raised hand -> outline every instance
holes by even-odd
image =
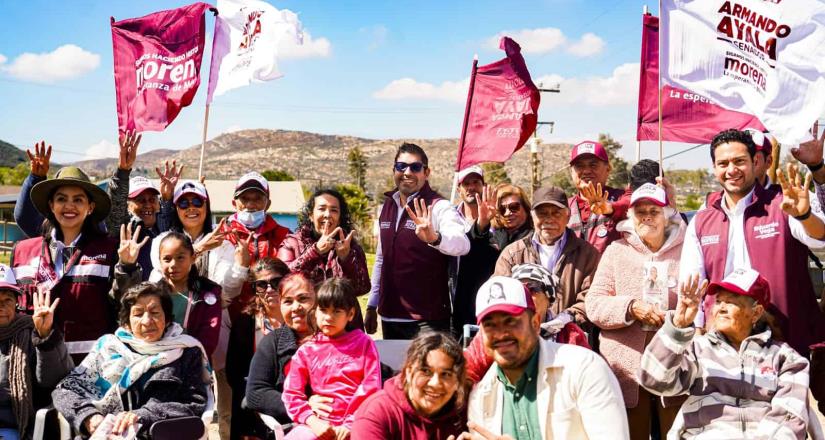
[[[150,237],[146,237],[140,242],[137,241],[142,227],[139,224],[133,234],[131,222],[129,225],[121,225],[120,236],[120,242],[118,250],[119,262],[124,265],[131,265],[136,263],[139,253],[141,248],[148,243]]]
[[[432,206],[428,207],[426,201],[420,198],[413,199],[414,212],[408,205],[405,208],[410,218],[415,223],[415,235],[421,240],[426,243],[432,243],[438,239],[438,235],[432,222]]]
[[[119,138],[119,143],[120,147],[118,168],[122,170],[131,170],[132,167],[136,159],[138,147],[142,138],[142,134],[139,134],[134,131],[128,131],[124,133],[120,133]]]
[[[668,206],[676,209],[676,189],[666,178],[662,177],[656,177],[657,185],[661,187],[665,190],[668,201]]]
[[[677,306],[673,316],[673,324],[678,328],[684,328],[692,325],[700,307],[702,298],[708,284],[708,280],[704,280],[700,283],[698,274],[694,274],[679,285],[679,296]]]
[[[226,218],[222,218],[216,227],[194,246],[197,254],[200,254],[214,249],[220,246],[226,238],[225,225]]]
[[[56,308],[60,301],[58,297],[52,304],[50,294],[50,290],[42,291],[39,290],[33,293],[33,306],[34,310],[32,318],[34,323],[34,326],[40,338],[44,338],[48,336],[52,330],[54,314]]]
[[[326,255],[330,250],[334,249],[336,245],[336,241],[338,236],[341,231],[341,227],[332,228],[328,222],[324,227],[324,229],[321,236],[316,243],[315,246],[318,253],[322,255]]]
[[[156,171],[160,179],[160,190],[162,198],[168,201],[172,200],[174,193],[174,189],[180,179],[184,166],[182,165],[178,168],[175,161],[173,159],[171,169],[169,165],[169,161],[164,161],[164,170],[161,171],[160,167],[156,167]]]
[[[819,164],[823,159],[823,145],[825,145],[825,131],[821,137],[817,137],[819,126],[818,127],[818,120],[813,127],[812,132],[814,139],[800,144],[798,148],[792,148],[791,153],[793,157],[809,167]]]
[[[52,146],[50,145],[46,146],[45,142],[41,141],[40,143],[36,143],[34,149],[35,150],[34,154],[29,150],[27,148],[26,152],[30,162],[30,173],[39,177],[47,177],[50,165],[50,159],[52,151]]]
[[[478,226],[481,231],[486,230],[492,219],[496,214],[497,206],[497,196],[496,192],[492,187],[485,185],[481,194],[477,194],[476,198],[478,206]]]
[[[249,234],[246,240],[241,240],[237,233],[233,231],[236,244],[234,254],[235,262],[238,266],[246,268],[250,267],[252,256],[249,249],[253,239],[253,234]]]
[[[784,212],[793,217],[804,215],[810,211],[809,189],[812,177],[811,173],[807,174],[804,179],[804,183],[796,165],[792,164],[787,164],[787,176],[785,176],[781,169],[777,169],[777,177],[781,186],[783,194],[782,208]]]
[[[349,255],[351,250],[351,243],[355,233],[355,230],[351,230],[345,237],[343,230],[341,228],[337,228],[339,231],[338,239],[335,243],[335,250],[337,257],[342,260],[346,259]]]
[[[602,186],[600,183],[594,186],[593,182],[590,182],[580,187],[580,192],[590,206],[591,212],[598,215],[610,215],[613,211],[612,205],[608,200],[608,195],[607,191],[603,190]]]

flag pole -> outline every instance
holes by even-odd
[[[659,29],[658,36],[659,40],[658,61],[658,84],[657,88],[658,110],[658,132],[659,154],[659,173],[660,177],[663,177],[663,150],[662,127],[662,118],[663,114],[662,103],[662,94],[663,90],[662,85],[662,36],[661,28],[662,20],[662,1],[659,0],[658,4],[659,8]]]
[[[474,92],[474,88],[478,61],[478,56],[476,53],[474,56],[471,73],[468,95],[465,107],[465,112],[463,121],[461,134],[458,147],[458,153],[450,200],[451,204],[455,198],[458,182],[458,173],[461,162],[464,147],[466,132],[469,120],[469,114],[471,109],[471,105]]]
[[[202,140],[200,154],[200,158],[198,172],[198,179],[204,178],[203,171],[203,165],[205,145],[207,137],[208,120],[209,114],[210,105],[208,103],[205,107],[205,111],[203,129]]]
[[[637,140],[636,143],[635,158],[635,162],[638,163],[641,159],[641,141]],[[648,13],[648,7],[645,3],[645,5],[643,5],[643,16],[647,15]],[[643,28],[644,26],[644,17],[643,19]]]

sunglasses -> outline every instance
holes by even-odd
[[[394,167],[395,172],[404,172],[408,168],[415,173],[421,172],[427,166],[420,162],[407,163],[403,162],[395,162]]]
[[[179,200],[176,206],[180,209],[187,209],[190,205],[196,208],[200,208],[204,206],[204,200],[198,197],[194,197],[190,198],[184,198]]]
[[[521,208],[521,204],[518,202],[514,202],[507,205],[503,205],[499,207],[499,211],[501,215],[504,215],[507,211],[514,213],[519,212]]]
[[[268,287],[272,288],[273,290],[277,291],[280,283],[283,277],[278,277],[268,280],[256,280],[253,284],[257,292],[261,293],[265,293]]]

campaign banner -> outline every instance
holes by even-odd
[[[469,102],[465,117],[467,122],[462,138],[463,149],[459,152],[456,164],[456,171],[484,162],[504,162],[510,158],[514,152],[520,149],[535,130],[537,125],[537,112],[540,100],[539,90],[532,81],[518,44],[508,37],[501,37],[500,48],[506,52],[506,57],[494,63],[478,67],[471,80]]]
[[[200,71],[205,39],[205,22],[204,13],[211,5],[200,2],[176,9],[157,12],[143,17],[116,21],[112,16],[111,23],[113,46],[115,82],[117,99],[118,125],[120,131],[162,131],[174,120],[183,107],[190,105],[200,84]]]
[[[725,109],[704,96],[684,89],[663,84],[662,105],[662,140],[667,141],[693,143],[710,143],[714,136],[724,130],[732,128],[740,129],[751,128],[764,131],[764,127],[757,117],[749,114]],[[657,141],[659,137],[657,92],[658,88],[659,60],[659,18],[646,13],[643,18],[642,47],[640,69],[640,80],[638,108],[637,141]]]
[[[217,0],[218,14],[216,21],[207,98],[207,104],[211,103],[213,96],[219,96],[232,89],[248,85],[253,82],[263,82],[281,77],[277,62],[279,45],[283,39],[288,38],[300,44],[303,40],[302,26],[296,14],[288,10],[279,10],[267,3],[259,0]]]
[[[661,0],[663,81],[668,85],[693,91],[728,109],[753,114],[784,144],[793,144],[810,139],[809,128],[825,109],[825,3],[819,0]]]

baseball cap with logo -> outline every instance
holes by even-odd
[[[178,183],[174,189],[173,203],[177,204],[179,198],[187,194],[193,194],[204,200],[208,200],[209,198],[205,186],[199,182],[192,180],[186,180]]]
[[[592,155],[605,162],[609,162],[608,154],[602,144],[592,141],[585,141],[574,146],[572,150],[569,164],[572,164],[580,157],[588,155]]]
[[[635,206],[638,202],[647,201],[662,207],[667,206],[667,196],[665,190],[660,186],[650,183],[646,183],[634,191],[631,196],[630,206]]]
[[[242,193],[248,190],[257,190],[263,192],[268,197],[270,196],[268,182],[263,176],[256,172],[249,172],[240,178],[237,183],[235,188],[234,197],[235,198],[239,197]]]
[[[143,176],[137,176],[130,178],[129,183],[130,191],[127,198],[131,199],[135,198],[143,192],[149,190],[153,191],[157,194],[160,194],[159,190],[152,183],[149,179]]]
[[[536,190],[533,196],[532,209],[536,209],[539,206],[545,204],[551,204],[561,208],[568,208],[567,197],[563,189],[553,186],[545,186]]]
[[[476,174],[483,179],[483,169],[477,165],[473,165],[462,170],[458,172],[458,183],[461,184],[464,180],[464,179],[473,174]]]
[[[757,272],[751,269],[735,269],[721,281],[710,283],[707,289],[707,295],[716,295],[721,289],[738,295],[747,296],[752,298],[765,307],[769,306],[770,300],[770,287],[768,281]]]
[[[494,312],[502,312],[513,315],[518,315],[529,309],[535,311],[535,306],[532,299],[532,296],[524,285],[520,281],[513,278],[502,276],[493,276],[480,287],[476,297],[476,310],[477,322],[480,324],[485,317]]]
[[[0,264],[0,290],[11,290],[16,294],[20,294],[20,289],[17,285],[15,276],[12,268],[4,264]]]

